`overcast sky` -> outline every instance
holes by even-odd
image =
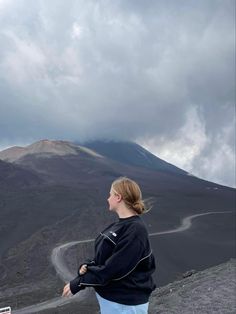
[[[0,149],[19,144],[27,144],[43,138],[84,141],[98,139],[129,140],[137,142],[161,158],[202,178],[229,186],[235,186],[235,145],[235,96],[234,92],[235,76],[235,40],[234,0],[186,0],[182,1],[132,0],[0,0]]]

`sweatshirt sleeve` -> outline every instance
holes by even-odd
[[[87,286],[93,286],[106,285],[109,281],[114,280],[119,280],[126,276],[133,271],[139,262],[144,258],[145,258],[144,254],[145,250],[143,243],[138,237],[138,233],[135,226],[130,227],[125,233],[119,240],[115,248],[113,253],[106,261],[104,265],[90,266],[87,272],[83,275],[77,277],[73,280],[70,283],[71,292],[74,294],[83,289]]]

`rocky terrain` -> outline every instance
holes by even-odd
[[[231,314],[236,313],[236,259],[232,259],[227,262],[207,269],[203,271],[193,274],[189,277],[169,284],[154,291],[150,303],[150,314],[176,314],[180,313],[185,314],[199,314],[197,313],[206,314]]]

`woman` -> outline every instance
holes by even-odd
[[[95,259],[84,263],[79,267],[78,276],[64,287],[62,296],[67,296],[75,294],[86,287],[92,286],[95,289],[97,298],[100,306],[101,314],[121,313],[134,314],[143,314],[148,313],[148,307],[150,294],[156,287],[151,276],[155,269],[155,262],[149,242],[147,230],[141,216],[146,210],[142,197],[141,191],[137,183],[130,179],[125,177],[120,177],[112,183],[108,200],[109,206],[109,210],[116,212],[119,217],[118,221],[114,222],[101,232],[95,241]]]

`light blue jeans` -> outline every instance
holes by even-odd
[[[103,298],[97,293],[95,292],[99,303],[100,309],[100,313],[103,314],[148,314],[148,308],[149,302],[144,304],[137,305],[131,306],[133,305],[125,305],[110,301]]]

